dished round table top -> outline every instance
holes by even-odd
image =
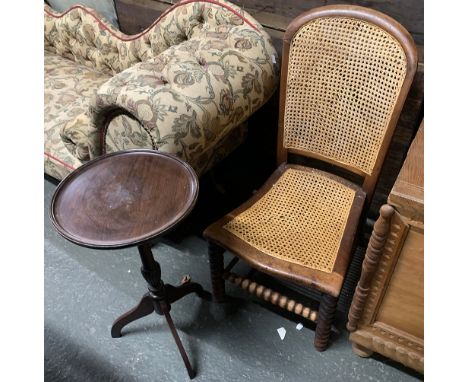
[[[120,248],[147,243],[171,229],[189,214],[195,204],[198,193],[198,179],[194,171],[187,163],[172,155],[152,150],[139,149],[117,152],[100,157],[85,164],[67,176],[58,186],[53,196],[49,212],[52,222],[60,234],[67,239],[82,246],[96,248]]]

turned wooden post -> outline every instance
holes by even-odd
[[[362,273],[354,294],[348,317],[347,329],[351,332],[356,331],[358,322],[365,304],[370,289],[370,285],[374,274],[385,246],[390,229],[391,223],[391,219],[394,213],[394,209],[391,205],[384,204],[380,209],[380,215],[374,226],[366,252],[362,267]]]
[[[319,308],[319,310],[315,335],[314,345],[317,351],[325,351],[328,347],[332,324],[335,315],[338,299],[332,296],[325,294],[322,298]]]
[[[213,297],[216,302],[223,302],[225,299],[225,282],[223,278],[224,264],[224,258],[223,254],[225,250],[221,247],[210,241],[209,240],[208,245],[209,258],[211,277]]]

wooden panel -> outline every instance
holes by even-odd
[[[127,34],[136,34],[142,31],[153,23],[166,9],[170,7],[170,4],[163,3],[158,1],[146,0],[115,0],[115,5],[120,25],[121,31]]]
[[[409,151],[407,157],[396,182],[392,190],[390,197],[391,198],[396,194],[403,194],[417,200],[419,204],[423,204],[424,188],[424,175],[421,170],[424,165],[424,126],[422,123]]]
[[[410,218],[416,220],[423,221],[424,215],[424,175],[422,169],[424,165],[424,127],[422,123],[412,144],[396,182],[393,187],[388,199],[389,203],[396,207],[401,213]]]
[[[384,297],[381,304],[378,315],[376,320],[420,338],[424,338],[424,252],[423,247],[424,237],[423,233],[411,228],[408,234]]]
[[[424,20],[423,16],[424,6],[424,2],[420,0],[307,0],[290,0],[286,1],[282,0],[266,0],[262,1],[254,0],[230,0],[234,3],[245,9],[261,22],[261,18],[256,15],[261,12],[263,16],[269,14],[277,18],[281,16],[289,20],[288,22],[303,12],[312,8],[326,5],[337,4],[348,4],[364,6],[370,8],[380,11],[392,17],[403,25],[413,36],[417,44],[423,44],[424,26]]]

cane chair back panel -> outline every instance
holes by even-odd
[[[392,35],[378,26],[366,21],[350,17],[335,16],[313,19],[300,27],[290,42],[285,99],[283,144],[286,149],[294,149],[318,155],[318,157],[349,168],[359,173],[372,175],[386,132],[391,120],[407,72],[407,60],[404,49]]]

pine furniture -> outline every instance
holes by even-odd
[[[198,179],[193,169],[186,163],[172,155],[151,150],[139,149],[109,154],[88,162],[67,176],[58,186],[52,198],[50,209],[50,217],[56,229],[65,239],[82,246],[99,249],[115,249],[133,246],[137,246],[142,263],[141,272],[148,284],[148,290],[136,307],[116,319],[112,326],[111,335],[115,338],[121,336],[122,328],[132,322],[153,312],[164,315],[191,379],[195,376],[170,314],[171,304],[190,293],[195,293],[202,298],[203,292],[201,285],[188,281],[177,287],[162,282],[160,265],[154,260],[151,247],[159,237],[173,228],[190,213],[196,201],[198,193]]]
[[[404,164],[388,198],[388,204],[381,207],[381,214],[374,227],[363,264],[361,277],[357,287],[349,314],[348,328],[355,353],[364,357],[370,356],[374,351],[406,365],[422,373],[424,372],[424,147],[424,128],[422,124],[411,146]]]
[[[347,268],[355,246],[359,223],[371,200],[380,171],[416,69],[417,57],[415,45],[409,33],[397,22],[384,14],[363,7],[338,5],[315,8],[297,17],[287,28],[284,38],[280,91],[280,109],[277,157],[278,168],[259,191],[241,206],[208,227],[203,234],[208,240],[213,293],[217,302],[225,299],[224,279],[231,281],[263,299],[316,322],[315,348],[321,352],[327,348],[333,318]],[[227,249],[255,269],[318,290],[323,294],[318,312],[249,279],[232,273],[233,262],[224,269],[223,252]],[[297,165],[298,158],[308,166]]]

